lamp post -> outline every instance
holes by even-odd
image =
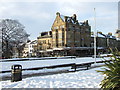
[[[94,9],[94,59],[96,65],[96,16],[95,7]]]

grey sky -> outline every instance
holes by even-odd
[[[4,2],[0,3],[0,18],[6,18],[15,19],[19,20],[25,27],[25,30],[31,35],[30,38],[32,40],[36,39],[39,35],[39,33],[43,31],[47,31],[51,30],[51,27],[54,21],[56,16],[56,12],[60,12],[63,15],[71,16],[74,14],[76,14],[79,21],[89,20],[89,22],[92,27],[92,32],[94,29],[94,8],[96,8],[96,29],[99,31],[101,31],[106,34],[106,33],[110,32],[114,33],[116,31],[114,30],[118,28],[118,3],[116,2],[81,2],[75,1],[77,2]]]

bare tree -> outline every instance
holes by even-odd
[[[19,54],[21,51],[20,51],[22,46],[23,46],[24,43],[28,40],[28,36],[30,36],[25,32],[24,28],[26,28],[20,23],[18,22],[20,21],[8,19],[4,19],[0,21],[0,29],[2,32],[2,53],[3,57],[7,58],[11,58],[9,57],[12,56],[13,52],[13,47],[17,47],[15,48],[18,49]]]

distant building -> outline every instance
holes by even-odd
[[[117,40],[117,45],[119,51],[120,49],[120,29],[117,29],[115,33],[115,36]]]
[[[22,53],[23,54],[22,57],[32,57],[36,56],[37,50],[37,40],[33,40],[35,41],[31,41],[27,43],[26,43]]]
[[[87,20],[83,22],[78,22],[76,14],[75,14],[72,16],[71,17],[67,16],[60,15],[60,14],[58,11],[56,14],[56,18],[53,24],[51,30],[52,28],[52,36],[53,48],[69,47],[90,47],[90,40],[91,28],[88,23],[88,20]]]
[[[87,53],[88,48],[90,48],[91,42],[90,37],[91,39],[91,27],[88,23],[88,20],[87,20],[83,22],[79,22],[77,19],[77,18],[76,14],[72,14],[74,15],[70,17],[71,16],[67,16],[61,15],[58,11],[56,14],[56,17],[53,24],[51,28],[52,31],[46,32],[42,32],[40,36],[36,39],[38,39],[38,46],[39,52],[42,54],[43,53],[47,55],[51,54],[56,55],[72,55],[70,54],[71,52],[73,56],[74,55],[80,54],[78,53],[77,52],[83,51]],[[83,47],[85,48],[82,48]]]
[[[116,46],[117,48],[117,41],[115,36],[108,34],[106,35],[107,41],[106,40],[107,44],[107,47],[114,49]]]
[[[33,40],[35,41],[31,41],[29,45],[29,57],[35,57],[37,54],[36,55],[37,51],[37,40]]]
[[[120,40],[120,29],[117,29],[115,33],[115,38],[116,36],[117,40]]]
[[[67,16],[61,15],[58,11],[56,14],[56,17],[53,24],[52,23],[51,31],[45,32],[41,32],[39,37],[37,39],[37,56],[60,56],[71,55],[80,56],[93,55],[94,49],[94,35],[91,35],[91,27],[88,22],[88,20],[82,21],[84,22],[79,22],[77,19],[77,18],[76,14],[73,14],[73,16]],[[96,36],[97,44],[97,53],[105,53],[109,51],[109,47],[110,48],[114,49],[115,47],[120,48],[119,41],[118,41],[115,39],[120,37],[120,32],[118,29],[116,32],[116,37],[111,34],[113,33],[104,34],[101,32],[97,32],[97,38]]]
[[[113,49],[119,47],[117,45],[118,43],[115,36],[112,35],[112,33],[104,34],[101,32],[97,32],[96,42],[97,50],[98,53],[103,53],[108,52],[109,47],[110,48]],[[91,38],[91,46],[94,47],[94,36],[92,33]]]
[[[37,48],[38,46],[38,56],[44,56],[44,55],[47,56],[47,54],[46,52],[51,53],[52,50],[53,52],[52,47],[52,31],[48,31],[50,32],[44,32],[40,33],[40,35],[37,39],[38,44],[37,42],[38,45]],[[45,54],[46,54],[46,55],[45,55]]]

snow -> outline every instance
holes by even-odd
[[[98,33],[97,36],[98,37],[106,38],[104,37],[106,36],[102,36],[104,35]]]
[[[70,70],[72,68],[70,67],[63,67],[65,68],[60,68],[48,69],[36,70],[24,71],[22,71],[23,74],[21,75],[30,74],[33,73],[31,74],[35,73],[39,73],[52,72],[61,71],[66,70]]]
[[[101,58],[102,57],[112,56],[114,54],[100,54]]]
[[[72,58],[62,59],[64,58],[60,59],[56,59],[42,60],[35,60],[23,61],[19,61],[5,62],[0,62],[1,65],[2,63],[2,71],[11,70],[11,66],[15,64],[19,64],[23,66],[21,67],[25,69],[26,68],[41,67],[45,66],[58,65],[65,64],[76,63],[77,64],[90,62],[94,62],[94,58],[90,57],[86,57],[84,58],[79,58],[73,59],[75,58],[70,59]],[[101,58],[97,58],[97,61],[104,60]]]
[[[119,41],[120,39],[119,37],[115,39]]]
[[[31,74],[39,73],[43,73],[47,72],[47,73],[59,71],[63,71],[68,70],[69,71],[73,71],[75,70],[70,68],[72,67],[61,67],[52,69],[48,69],[44,68],[46,69],[34,70],[28,70],[22,71],[22,75]],[[6,76],[11,76],[11,72],[7,72],[9,73],[1,73],[0,75],[1,77]],[[91,65],[92,67],[97,66],[104,65],[104,63],[98,63]],[[80,68],[75,69],[78,70],[86,69],[86,67],[84,67],[82,69]]]
[[[96,68],[92,69],[92,68],[88,70],[82,70],[76,69],[80,71],[75,72],[71,72],[67,73],[57,74],[41,76],[32,77],[21,80],[23,81],[16,82],[12,82],[9,80],[5,81],[1,81],[2,88],[35,88],[100,88],[100,86],[99,85],[104,76],[97,72],[96,71],[96,70],[100,70],[102,68],[98,67],[100,68]],[[11,66],[14,64],[21,64],[23,68],[28,68],[39,67],[55,65],[66,64],[75,63],[77,64],[90,62],[94,62],[94,58],[90,57],[74,58],[65,58],[65,60],[63,57],[56,59],[49,59],[48,57],[48,60],[38,60],[20,61],[2,62],[0,62],[1,65],[2,63],[2,71],[9,70],[11,70]],[[57,71],[67,70],[72,71],[71,67],[64,67],[60,68],[50,69],[34,70],[26,71],[22,71],[22,75],[36,73],[52,72]],[[11,76],[11,71],[10,73],[6,73],[0,74],[0,76]],[[101,63],[96,63],[98,64],[93,64],[92,67],[99,65],[104,65]],[[103,58],[96,58],[97,61],[105,60]],[[107,56],[105,59],[109,59]]]
[[[21,80],[23,81],[15,82],[11,82],[10,80],[6,81],[1,81],[3,89],[4,88],[29,88],[27,87],[32,88],[100,88],[100,86],[99,85],[104,76],[105,75],[101,75],[101,74],[96,72],[95,70],[99,70],[102,68],[96,68],[92,69],[83,71],[75,72],[74,72],[59,74],[44,76],[32,77]]]

